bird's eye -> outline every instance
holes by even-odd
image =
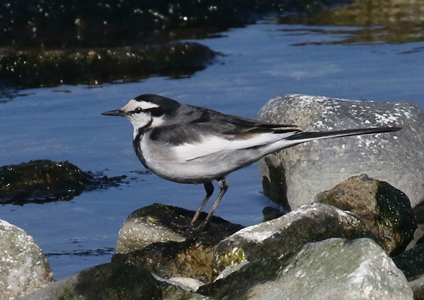
[[[133,111],[138,114],[142,112],[142,109],[139,107],[138,107]]]

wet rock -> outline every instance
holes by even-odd
[[[325,204],[316,203],[311,205],[306,205],[279,218],[242,229],[219,243],[216,248],[213,259],[214,277],[221,273],[224,269],[234,267],[245,261],[252,261],[265,258],[285,256],[298,250],[306,243],[336,237],[351,239],[366,237],[374,238],[373,234],[369,231],[361,220],[349,213]]]
[[[53,198],[59,200],[63,200],[71,198],[75,195],[81,194],[84,188],[84,184],[90,184],[93,180],[92,176],[88,175],[72,164],[66,161],[57,163],[49,160],[38,160],[16,165],[8,165],[0,168],[0,198],[2,203],[15,203],[24,202],[32,199],[47,198]]]
[[[163,300],[183,300],[187,299],[192,300],[204,300],[211,299],[208,297],[200,294],[185,290],[178,286],[170,284],[171,285],[163,286],[162,289]]]
[[[393,260],[399,269],[403,271],[408,280],[414,280],[420,277],[424,277],[424,244],[420,244],[415,244],[415,246],[399,255],[399,256],[393,258]]]
[[[421,1],[406,1],[388,0],[384,2],[384,5],[377,1],[368,2],[366,1],[357,0],[352,3],[327,10],[319,11],[313,14],[306,15],[296,14],[288,14],[279,19],[279,23],[284,24],[300,24],[310,26],[316,28],[315,26],[328,26],[328,30],[324,29],[320,30],[313,29],[315,34],[337,34],[342,38],[339,40],[321,38],[322,42],[313,41],[304,43],[300,45],[348,44],[355,43],[407,43],[420,41],[424,40],[424,26],[421,13],[424,9],[424,3]],[[351,26],[355,28],[346,28]]]
[[[177,300],[190,299],[195,300],[210,299],[209,297],[198,294],[195,292],[199,287],[205,284],[195,279],[184,277],[174,277],[169,279],[165,279],[158,276],[154,275],[155,278],[161,282],[162,296],[164,300],[173,300],[173,299]]]
[[[418,224],[424,224],[424,202],[421,202],[421,203],[414,207],[414,213],[416,217],[416,220]],[[421,229],[422,237],[424,234],[424,227],[422,231]]]
[[[48,262],[42,251],[32,238],[23,230],[5,221],[0,220],[0,299],[15,299],[31,293],[49,284],[54,280],[52,272]]]
[[[182,288],[184,290],[193,292],[197,291],[199,287],[204,285],[204,283],[198,280],[192,278],[184,277],[173,277],[168,280],[164,279],[162,279],[163,281]]]
[[[156,243],[149,246],[143,249],[132,252],[124,256],[115,255],[111,261],[120,262],[144,268],[155,274],[164,278],[181,277],[189,277],[207,283],[211,281],[212,275],[212,271],[211,264],[213,256],[213,251],[216,244],[196,242],[193,238],[183,242],[178,242]]]
[[[205,231],[190,229],[189,224],[194,215],[195,211],[189,211],[178,207],[154,204],[133,212],[128,218],[121,228],[117,242],[116,251],[112,261],[124,263],[142,267],[159,276],[168,279],[174,277],[190,277],[205,282],[210,282],[212,273],[211,265],[213,250],[217,243],[243,227],[237,224],[230,223],[218,217],[213,217],[209,229]],[[207,213],[202,213],[199,218],[199,223],[206,217]]]
[[[379,245],[370,239],[360,239],[349,241],[342,239],[337,238],[304,245],[301,250],[291,255],[280,258],[274,256],[254,261],[224,279],[199,288],[198,292],[216,299],[316,299],[404,299],[413,299],[413,293],[402,273]]]
[[[279,217],[285,214],[287,212],[285,212],[280,209],[268,206],[262,210],[263,217],[263,221],[268,221]]]
[[[352,177],[330,190],[321,193],[316,196],[316,201],[326,204],[332,205],[340,209],[348,211],[360,218],[377,238],[379,242],[389,255],[397,255],[403,252],[413,237],[414,232],[417,228],[414,214],[407,196],[403,193],[386,182],[376,180],[370,178],[366,175],[361,175]]]
[[[159,282],[147,271],[136,267],[122,264],[115,264],[111,263],[96,266],[85,270],[62,280],[54,283],[23,298],[23,300],[48,300],[67,299],[71,300],[75,299],[106,299],[110,300],[119,299],[142,299],[149,300],[162,299],[162,294]]]
[[[354,175],[367,174],[371,177],[388,182],[406,194],[409,198],[413,207],[421,203],[424,197],[424,162],[421,158],[421,150],[424,146],[424,134],[421,129],[424,125],[424,113],[415,104],[407,102],[389,102],[358,101],[303,95],[286,95],[270,100],[260,111],[257,119],[273,122],[298,125],[305,131],[322,131],[334,129],[344,129],[379,126],[403,126],[402,130],[395,133],[389,133],[338,138],[309,142],[268,155],[258,163],[263,182],[264,191],[267,196],[287,209],[294,209],[313,201],[315,195],[324,190],[328,190]]]
[[[126,176],[110,178],[103,176],[99,176],[93,173],[84,172],[76,166],[66,161],[60,162],[56,162],[49,160],[36,160],[16,165],[8,165],[0,167],[0,204],[17,204],[22,205],[29,202],[34,202],[41,203],[60,200],[69,200],[85,191],[104,188],[111,186],[117,186]]]
[[[146,208],[146,207],[133,212],[126,220],[119,231],[118,238],[115,250],[115,254],[127,254],[137,250],[140,250],[148,246],[153,243],[160,242],[164,243],[169,241],[178,242],[182,242],[187,239],[183,236],[175,232],[166,226],[162,226],[157,213],[162,212],[166,207],[159,204],[154,204]],[[152,216],[151,214],[156,214]]]
[[[423,276],[409,282],[409,285],[413,291],[414,295],[414,300],[423,300],[424,298],[424,276]]]
[[[333,1],[312,1],[308,0],[298,1],[257,1],[253,0],[239,1],[216,0],[212,1],[146,1],[128,0],[123,2],[119,0],[79,1],[68,2],[60,0],[44,1],[40,0],[10,1],[4,4],[0,13],[0,25],[3,29],[0,33],[0,45],[41,45],[45,47],[53,46],[59,48],[91,43],[119,42],[137,39],[159,33],[167,33],[170,38],[192,38],[206,32],[213,32],[225,30],[231,27],[238,27],[254,21],[263,13],[294,9],[308,11],[319,9],[323,3],[329,4]],[[190,30],[191,35],[180,34]]]
[[[147,78],[152,74],[176,77],[192,75],[197,71],[203,70],[212,60],[216,53],[207,47],[193,42],[172,42],[174,43],[125,47],[64,49],[47,51],[32,50],[16,51],[11,50],[7,51],[3,50],[0,54],[0,81],[10,86],[17,87],[24,87],[57,86],[63,84],[96,84],[109,83],[119,80],[126,82],[132,82]]]
[[[189,228],[189,224],[193,217],[195,212],[174,206],[166,205],[156,203],[149,206],[144,207],[135,211],[129,216],[120,229],[115,250],[115,254],[126,254],[137,250],[141,250],[150,245],[155,243],[178,242],[183,242],[189,239],[195,238],[198,240],[210,241],[212,243],[216,243],[233,233],[243,228],[243,226],[225,221],[224,219],[217,217],[213,218],[207,231],[197,231]],[[198,220],[199,223],[204,220],[207,214],[202,212]]]

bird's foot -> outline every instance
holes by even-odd
[[[206,231],[209,229],[209,222],[202,222],[199,226],[195,227],[197,226],[193,223],[190,223],[190,230],[194,233],[198,233]]]

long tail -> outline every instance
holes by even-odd
[[[292,135],[286,138],[286,140],[298,141],[300,143],[305,142],[309,140],[321,139],[337,137],[348,136],[360,135],[367,134],[372,134],[398,131],[402,129],[402,127],[375,127],[373,128],[351,129],[334,131],[318,132],[301,132]]]

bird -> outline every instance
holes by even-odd
[[[155,94],[142,94],[132,99],[120,109],[103,112],[102,115],[125,117],[133,124],[133,146],[137,156],[146,169],[169,181],[186,184],[203,184],[206,194],[200,206],[190,223],[190,227],[194,228],[196,221],[214,191],[213,181],[217,181],[220,189],[219,193],[206,218],[198,228],[206,230],[215,211],[229,186],[226,176],[257,161],[268,154],[309,141],[330,138],[398,131],[402,127],[379,127],[313,132],[302,131],[298,126],[270,123],[222,113],[207,108],[179,103],[175,100]]]

